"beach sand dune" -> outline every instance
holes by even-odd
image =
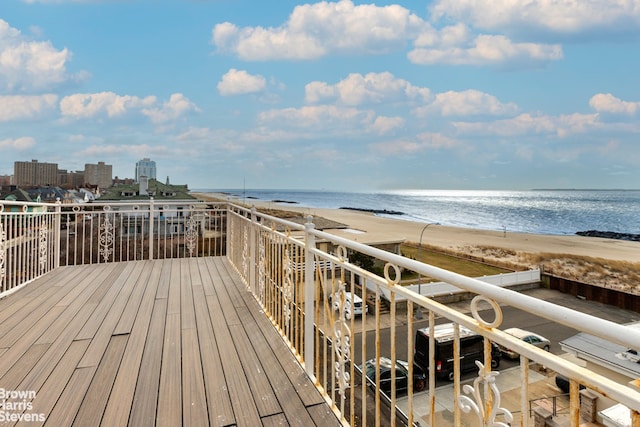
[[[331,209],[304,207],[294,204],[248,200],[244,205],[261,210],[282,210],[302,216],[315,216],[345,224],[347,228],[326,231],[361,243],[370,244],[398,241],[419,243],[422,233],[422,245],[455,253],[470,255],[503,264],[514,264],[524,268],[539,267],[543,263],[545,271],[564,277],[598,285],[605,282],[607,287],[621,288],[626,291],[640,289],[640,242],[573,235],[544,235],[512,232],[508,230],[493,231],[452,227],[432,224],[426,229],[424,223],[379,216],[366,212],[344,209]],[[193,193],[197,197],[206,200],[226,200],[227,196],[204,193]],[[237,199],[232,202],[241,204]]]

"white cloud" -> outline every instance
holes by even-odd
[[[380,7],[372,4],[356,5],[350,0],[342,0],[337,2],[321,2],[296,6],[285,24],[276,28],[250,27],[240,28],[228,22],[216,25],[212,32],[212,42],[220,51],[233,53],[243,60],[258,61],[277,59],[296,59],[301,60],[318,58],[330,53],[375,54],[388,52],[403,47],[406,40],[415,37],[425,22],[405,8],[398,5]]]
[[[276,109],[263,112],[258,115],[258,119],[261,124],[270,124],[280,127],[286,127],[290,126],[294,128],[321,129],[349,128],[356,127],[361,131],[360,125],[373,123],[374,119],[374,114],[370,111],[364,111],[354,108],[329,105],[323,105],[319,106],[308,106],[296,109],[296,108]]]
[[[0,96],[0,122],[6,121],[30,119],[37,118],[48,112],[56,109],[58,97],[54,94],[46,94],[37,96],[24,96],[20,95],[8,96]]]
[[[468,90],[464,91],[449,91],[435,95],[434,101],[428,105],[415,109],[414,113],[421,118],[431,113],[436,113],[445,116],[479,116],[483,115],[502,116],[507,116],[516,114],[519,109],[514,103],[502,103],[495,97],[486,93],[476,90]]]
[[[102,92],[90,94],[75,94],[63,98],[60,103],[61,114],[66,118],[77,119],[83,119],[101,117],[115,118],[137,113],[145,115],[154,123],[161,123],[174,120],[191,111],[198,111],[197,107],[187,98],[181,94],[172,94],[170,100],[158,105],[156,96],[150,96],[143,98],[126,95],[122,96],[111,92]]]
[[[191,112],[198,112],[200,111],[197,106],[182,94],[176,93],[171,95],[169,101],[165,102],[159,107],[144,108],[142,111],[144,115],[148,116],[153,123],[165,123],[179,118]]]
[[[513,67],[524,67],[561,59],[563,55],[560,45],[526,42],[516,42],[501,34],[479,34],[462,22],[438,29],[401,6],[354,5],[351,0],[342,0],[334,3],[324,1],[295,7],[286,23],[276,28],[250,27],[240,28],[229,22],[216,25],[212,32],[212,42],[220,52],[231,53],[246,61],[262,61],[282,59],[299,60],[310,60],[333,54],[368,55],[403,51],[407,43],[413,42],[414,48],[408,55],[409,60],[415,64],[426,65],[441,63],[460,65],[509,65]],[[446,3],[442,2],[437,11],[440,17],[445,14],[440,11]]]
[[[460,134],[468,134],[476,136],[489,135],[494,135],[505,137],[511,137],[527,135],[539,135],[563,138],[575,134],[582,134],[591,130],[599,129],[603,126],[598,120],[598,114],[577,114],[554,116],[541,115],[535,116],[528,114],[521,114],[513,118],[481,123],[459,122],[452,122],[452,125],[458,130]]]
[[[391,132],[402,127],[405,123],[404,119],[400,117],[386,117],[380,116],[376,117],[372,126],[373,129],[380,134],[386,134]]]
[[[437,0],[430,9],[434,19],[447,18],[466,22],[480,29],[518,33],[528,30],[550,32],[558,34],[576,34],[593,30],[604,30],[614,33],[630,30],[637,32],[640,21],[640,2],[636,0],[591,0],[587,1],[565,0],[532,0],[524,1],[502,0]]]
[[[217,86],[218,92],[223,96],[240,95],[260,92],[265,90],[266,86],[266,79],[259,75],[252,75],[244,70],[238,70],[233,68],[223,75],[221,80]]]
[[[413,139],[401,139],[371,144],[370,147],[373,151],[386,155],[393,155],[400,156],[428,150],[451,149],[458,145],[455,140],[438,133],[427,132],[416,135]]]
[[[342,104],[351,106],[397,102],[405,102],[409,100],[426,101],[430,95],[429,89],[414,86],[405,80],[397,78],[387,71],[382,73],[369,73],[365,75],[354,73],[336,84],[331,86],[323,82],[311,82],[305,86],[305,100],[309,103],[316,103],[326,100],[336,99]]]
[[[120,156],[125,155],[129,155],[134,158],[153,157],[163,157],[171,154],[168,147],[158,144],[151,145],[145,144],[126,144],[122,145],[106,144],[89,146],[80,152],[83,156],[91,158],[94,157],[99,157],[107,155],[116,155]]]
[[[465,40],[464,36],[472,36],[466,32],[460,31],[453,37],[439,37],[435,34],[421,37],[416,41],[416,47],[408,53],[409,60],[415,64],[428,65],[442,63],[457,65],[495,65],[510,64],[517,67],[531,63],[541,63],[563,59],[563,53],[560,45],[553,45],[533,43],[516,43],[501,35],[481,35]]]
[[[598,112],[617,114],[633,115],[640,110],[640,102],[635,102],[623,101],[611,94],[596,94],[590,99],[589,104],[592,108]]]
[[[31,137],[20,137],[22,138],[0,140],[0,149],[9,148],[19,150],[26,150],[32,148],[35,144],[35,139]]]
[[[72,76],[66,71],[66,64],[71,58],[71,54],[67,49],[57,50],[47,41],[32,41],[23,36],[20,31],[12,27],[5,21],[0,18],[0,87],[12,92],[17,91],[36,91],[49,89],[73,79],[79,78],[80,75]]]
[[[64,97],[60,103],[61,112],[63,116],[76,119],[87,118],[104,115],[111,117],[121,116],[133,109],[139,109],[145,106],[153,105],[156,101],[155,97],[140,98],[135,96],[121,96],[111,92],[100,92],[102,93],[76,94]]]

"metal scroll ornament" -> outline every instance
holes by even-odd
[[[350,374],[347,368],[350,357],[351,346],[350,345],[351,331],[345,319],[345,306],[346,294],[344,282],[340,282],[339,290],[334,296],[339,304],[339,313],[336,321],[334,324],[334,330],[333,347],[336,355],[335,372],[339,393],[344,400],[346,390],[350,382]]]
[[[39,257],[38,259],[41,273],[44,273],[46,269],[47,259],[47,243],[48,229],[47,224],[43,221],[39,227],[38,236],[39,248],[38,246]]]
[[[289,249],[287,249],[284,254],[283,265],[284,274],[283,287],[283,310],[285,318],[286,330],[286,335],[288,336],[290,331],[291,309],[294,291],[293,278],[293,267]]]
[[[258,269],[258,291],[259,299],[264,305],[265,301],[266,277],[266,256],[265,241],[261,238],[259,241]]]
[[[473,386],[467,384],[462,387],[465,394],[470,394],[474,397],[475,401],[467,396],[459,396],[458,401],[460,407],[463,412],[468,413],[472,410],[475,412],[482,426],[493,427],[508,427],[513,419],[511,412],[504,408],[500,408],[501,397],[500,392],[495,382],[495,377],[500,373],[495,371],[487,371],[484,366],[480,361],[476,361],[479,371],[478,377],[474,381]],[[492,393],[492,408],[490,413],[485,414],[485,407],[480,390],[481,383],[489,385],[489,392]],[[504,417],[506,423],[495,421],[496,416],[501,413]]]
[[[186,228],[185,233],[186,247],[189,253],[190,257],[194,256],[194,252],[195,253],[198,234],[197,225],[196,220],[192,214],[186,221]]]
[[[6,233],[4,227],[2,223],[0,223],[0,285],[3,283],[6,272],[5,269],[5,255],[6,237]],[[0,211],[2,208],[0,205]]]
[[[243,276],[248,283],[249,277],[249,256],[250,258],[249,249],[249,242],[248,231],[247,227],[243,227],[242,230],[243,245],[242,256],[242,266]]]
[[[114,228],[110,218],[110,214],[105,214],[103,222],[99,225],[99,254],[102,258],[104,262],[108,262],[114,252],[114,248],[113,250],[115,239],[114,232]]]

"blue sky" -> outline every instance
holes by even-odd
[[[0,175],[13,173],[13,161],[55,162],[63,169],[82,170],[85,163],[107,162],[118,177],[133,177],[135,161],[148,157],[156,161],[159,179],[201,188],[257,188],[351,190],[417,189],[640,188],[640,0],[542,0],[334,1],[317,2],[244,0],[4,0],[0,9]]]

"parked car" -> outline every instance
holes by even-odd
[[[345,292],[344,307],[344,317],[347,321],[351,319],[352,315],[356,316],[360,316],[364,313],[368,313],[368,306],[363,302],[362,298],[353,292]],[[334,310],[339,310],[341,301],[340,298],[340,292],[337,292],[330,297],[330,301],[332,305]]]
[[[408,362],[401,360],[396,360],[395,373],[396,393],[399,395],[406,394],[408,387],[409,366]],[[380,390],[390,397],[392,382],[392,361],[385,357],[380,357]],[[427,378],[423,370],[418,366],[414,364],[413,369],[413,389],[415,393],[425,389],[427,382]],[[364,370],[369,380],[369,385],[375,385],[376,377],[376,359],[369,359],[365,364]]]
[[[550,341],[544,337],[538,334],[518,328],[509,328],[504,330],[504,332],[546,351],[550,351]],[[519,357],[518,353],[510,349],[503,346],[500,346],[503,355],[511,359],[515,359]]]
[[[448,323],[434,326],[434,355],[435,375],[440,378],[444,378],[454,381],[454,323]],[[478,369],[475,361],[484,361],[484,337],[463,326],[459,326],[460,344],[460,369],[463,373]],[[415,336],[414,361],[428,374],[429,366],[429,327],[418,329]],[[501,352],[498,346],[491,342],[491,368],[495,369],[500,366]]]

